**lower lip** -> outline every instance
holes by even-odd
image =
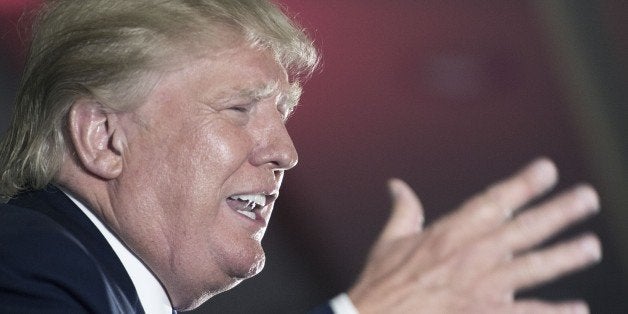
[[[249,222],[259,226],[264,227],[266,226],[266,222],[264,218],[261,216],[260,211],[264,209],[258,209],[254,211],[256,219],[252,219],[246,216],[239,213],[236,209],[237,208],[236,204],[237,201],[232,200],[227,198],[226,202],[228,206],[234,214],[238,215],[241,218]]]

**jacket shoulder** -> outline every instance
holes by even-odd
[[[26,208],[5,204],[0,207],[0,301],[0,313],[22,313],[26,312],[53,313],[85,312],[94,313],[110,313],[123,312],[131,307],[116,297],[115,285],[111,284],[96,260],[78,239],[57,222],[42,213]]]

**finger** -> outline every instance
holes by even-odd
[[[516,258],[496,271],[493,276],[492,281],[500,285],[509,290],[519,290],[536,286],[557,278],[563,275],[585,267],[601,259],[601,246],[598,238],[594,235],[587,235],[565,243],[561,243],[540,251],[531,252]]]
[[[533,209],[524,212],[519,215],[503,228],[501,232],[496,233],[494,238],[501,242],[503,247],[507,247],[511,252],[515,253],[532,248],[568,226],[589,216],[597,212],[599,208],[599,199],[594,189],[587,185],[580,185],[570,191],[563,193],[547,202]]]
[[[527,314],[531,313],[540,314],[589,314],[589,309],[586,303],[579,301],[550,302],[535,300],[522,300],[516,302],[512,310],[508,313],[521,314]]]
[[[553,186],[557,180],[557,170],[554,164],[549,159],[541,158],[536,160],[526,167],[514,175],[489,187],[482,193],[474,197],[468,202],[464,204],[462,210],[458,219],[465,221],[468,223],[476,221],[483,224],[487,221],[495,220],[500,223],[506,218],[511,217],[515,210],[541,195]]]
[[[433,229],[436,234],[445,234],[449,246],[464,245],[470,240],[472,240],[493,230],[511,217],[514,211],[545,192],[553,186],[557,180],[557,170],[553,163],[547,158],[539,158],[528,166],[511,177],[491,186],[484,192],[464,203],[461,209],[448,216],[436,224]]]
[[[421,231],[424,219],[423,209],[418,197],[414,192],[404,181],[397,179],[391,179],[388,184],[392,200],[392,212],[390,217],[380,236],[380,241],[386,242],[417,233]]]

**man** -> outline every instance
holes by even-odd
[[[11,126],[0,148],[0,194],[11,200],[0,208],[0,312],[170,313],[171,309],[189,310],[259,272],[265,263],[261,242],[285,171],[295,166],[298,156],[284,124],[300,97],[299,80],[309,74],[317,63],[316,53],[307,37],[272,4],[257,0],[135,0],[61,0],[48,3],[38,21]],[[422,209],[414,192],[404,182],[392,179],[393,213],[355,286],[317,311],[357,311],[361,313],[534,312],[586,312],[586,305],[578,301],[555,304],[512,298],[515,292],[589,265],[601,257],[597,237],[590,235],[543,250],[533,250],[535,246],[563,228],[594,213],[598,205],[596,193],[588,186],[580,186],[513,218],[514,211],[549,189],[556,181],[556,170],[550,161],[541,159],[511,178],[499,183],[464,204],[461,209],[422,232]]]

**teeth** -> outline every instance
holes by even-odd
[[[255,209],[255,208],[262,207],[266,206],[266,196],[262,194],[243,194],[241,195],[235,195],[230,197],[230,199],[238,200],[240,201],[247,202],[247,206],[251,211]]]
[[[256,218],[256,214],[255,213],[250,211],[246,211],[238,210],[237,212],[253,220],[257,219]]]

